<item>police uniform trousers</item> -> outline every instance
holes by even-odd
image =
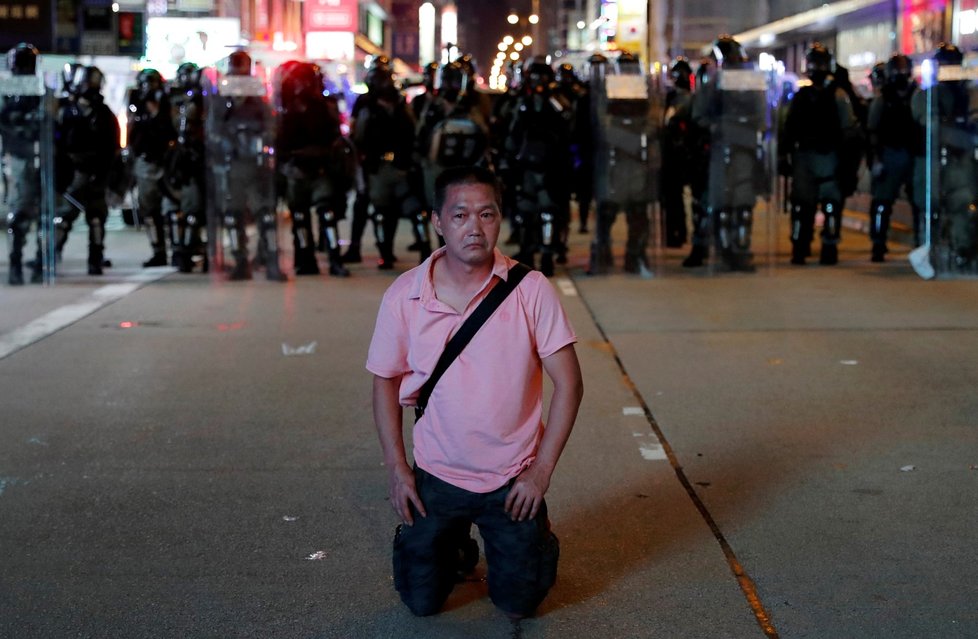
[[[6,199],[8,207],[7,221],[8,227],[7,232],[11,240],[10,251],[10,265],[19,267],[22,263],[23,250],[26,244],[31,225],[36,225],[37,261],[38,268],[42,263],[42,231],[39,218],[39,208],[41,193],[40,174],[34,163],[34,158],[22,158],[7,154],[5,161],[9,172],[8,177]]]

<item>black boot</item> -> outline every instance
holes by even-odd
[[[874,243],[872,249],[871,262],[877,263],[881,263],[885,261],[885,254],[887,251],[885,244],[879,243]]]
[[[682,266],[688,268],[702,267],[708,255],[708,251],[703,245],[693,244],[690,254],[682,261]]]
[[[613,254],[610,246],[602,245],[592,241],[589,267],[586,274],[591,275],[599,275],[606,274],[613,266]]]
[[[554,258],[553,254],[549,252],[541,253],[540,273],[547,277],[552,277],[554,274]]]
[[[362,257],[359,243],[352,243],[352,241],[344,255],[343,254],[341,259],[343,263],[362,263]]]
[[[329,248],[327,244],[327,252],[329,264],[329,274],[333,276],[344,277],[350,277],[350,272],[343,264],[343,260],[338,247],[334,248]]]
[[[822,244],[819,262],[822,265],[835,265],[838,261],[838,247],[834,244]]]
[[[236,257],[235,264],[230,274],[229,279],[233,281],[237,281],[252,280],[252,273],[249,261],[247,255],[238,255]]]
[[[24,284],[23,270],[21,263],[10,263],[8,270],[8,284],[12,286],[20,286]]]
[[[791,264],[796,265],[805,265],[806,259],[810,254],[810,247],[808,244],[796,241],[792,243],[792,251]]]
[[[272,251],[266,257],[266,262],[265,266],[266,274],[266,279],[269,281],[284,282],[288,280],[287,276],[281,271],[278,260],[278,251]]]
[[[301,249],[296,249],[294,259],[295,274],[298,276],[313,275],[319,275],[320,271],[313,247],[308,246]]]
[[[155,252],[151,258],[147,260],[142,263],[143,268],[157,267],[162,266],[167,266],[167,260],[165,252]]]

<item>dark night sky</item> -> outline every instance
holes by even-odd
[[[531,0],[456,0],[458,11],[460,45],[463,53],[468,52],[475,56],[479,74],[487,78],[497,51],[496,46],[506,33],[515,34],[513,26],[505,20],[512,9],[525,16],[530,12]],[[547,2],[542,0],[541,5]]]

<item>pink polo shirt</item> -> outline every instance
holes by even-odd
[[[540,272],[530,272],[470,341],[435,386],[422,419],[414,426],[414,461],[421,468],[447,482],[472,492],[487,493],[504,485],[532,462],[542,433],[543,359],[577,340],[553,287]],[[415,406],[419,390],[434,369],[446,343],[487,294],[493,277],[507,278],[509,268],[516,263],[496,249],[492,275],[462,314],[436,298],[432,280],[433,263],[445,253],[444,247],[434,252],[425,262],[398,277],[383,296],[365,368],[382,378],[402,377],[398,396],[402,406]]]

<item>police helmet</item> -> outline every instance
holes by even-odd
[[[874,89],[879,89],[885,84],[885,68],[886,66],[884,62],[877,62],[872,68],[870,72],[869,77],[871,84]]]
[[[71,93],[79,98],[85,98],[91,102],[101,98],[101,92],[104,82],[104,76],[100,70],[94,66],[80,66],[75,69],[71,84]]]
[[[195,64],[191,62],[184,62],[177,68],[176,73],[175,83],[181,90],[189,90],[200,86],[201,74],[200,68]]]
[[[324,77],[321,69],[318,64],[307,62],[299,62],[288,69],[282,80],[282,92],[284,97],[304,97],[311,98],[322,97],[324,90]]]
[[[438,93],[450,101],[456,101],[460,95],[464,93],[468,83],[468,77],[459,61],[454,61],[442,66],[438,75],[437,82]]]
[[[38,49],[31,44],[22,42],[9,50],[7,56],[8,67],[13,75],[35,75],[37,65]]]
[[[231,53],[228,58],[227,74],[233,76],[250,76],[252,73],[252,58],[246,51],[238,50]]]
[[[831,53],[824,45],[819,42],[815,42],[808,51],[805,58],[806,64],[805,74],[815,83],[822,83],[834,70],[834,59]]]
[[[553,68],[542,58],[534,58],[528,62],[524,69],[523,74],[525,89],[531,93],[540,93],[546,91],[555,80],[555,76]]]
[[[72,90],[72,85],[75,74],[78,69],[85,67],[80,63],[65,63],[62,68],[60,75],[63,95],[68,96],[73,95]]]
[[[460,56],[457,61],[460,65],[470,82],[474,81],[477,74],[477,67],[474,61],[474,58],[471,54],[467,53]]]
[[[708,58],[701,61],[696,71],[696,86],[701,87],[710,83],[713,76],[714,66],[714,61]]]
[[[569,87],[574,85],[579,82],[575,72],[574,66],[568,62],[564,62],[557,67],[555,77],[558,84]]]
[[[641,75],[641,67],[640,62],[635,55],[628,51],[622,51],[615,62],[617,74],[622,75]]]
[[[900,53],[894,53],[885,64],[885,81],[887,85],[904,86],[908,85],[913,73],[913,65],[911,60],[907,55]]]
[[[380,55],[372,57],[370,64],[370,68],[381,67],[391,67],[392,63],[390,58],[385,55]]]
[[[961,65],[964,57],[962,51],[955,45],[950,43],[942,42],[938,46],[932,58],[942,66],[952,66]]]
[[[156,69],[147,68],[142,70],[137,74],[136,81],[140,98],[145,99],[150,98],[157,101],[164,88],[165,84],[163,77]],[[76,72],[76,78],[79,73]]]
[[[745,49],[736,39],[729,35],[723,34],[718,37],[714,42],[711,49],[711,56],[717,63],[720,68],[741,68],[748,65],[749,59]]]
[[[435,86],[439,68],[439,64],[436,62],[430,62],[424,66],[422,71],[423,85],[427,90],[431,91]]]
[[[369,91],[373,92],[394,89],[394,80],[393,71],[390,65],[386,62],[387,58],[379,55],[373,62],[367,72],[365,78],[365,83]]]
[[[679,56],[672,64],[669,71],[669,76],[674,86],[688,90],[692,88],[691,79],[693,72],[692,68],[688,61],[685,57]]]

